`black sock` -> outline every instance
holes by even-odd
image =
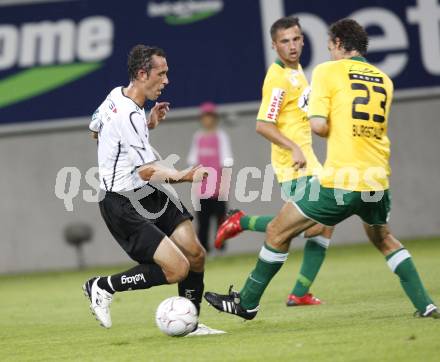
[[[204,272],[199,272],[189,271],[187,278],[178,284],[178,288],[179,296],[185,297],[193,302],[196,307],[199,314],[200,314],[200,306],[204,289],[204,281],[203,283],[204,276]]]
[[[110,276],[110,281],[111,285],[107,282],[107,278],[102,278],[98,281],[98,286],[100,280],[104,279],[106,284],[115,291],[120,292],[130,290],[147,289],[154,286],[168,284],[168,282],[161,268],[156,264],[140,264],[124,272]]]
[[[114,294],[115,291],[111,288],[108,282],[108,278],[110,277],[100,277],[97,282],[98,287],[99,287],[105,290],[111,294]]]

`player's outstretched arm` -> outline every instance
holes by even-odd
[[[200,182],[208,176],[208,174],[204,168],[200,165],[183,170],[180,171],[166,167],[157,163],[152,163],[140,167],[138,171],[139,175],[144,181],[157,182],[179,183],[186,182]]]

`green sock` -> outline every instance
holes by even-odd
[[[240,292],[240,305],[246,309],[253,309],[257,307],[264,292],[264,291],[271,280],[281,267],[287,258],[288,253],[283,253],[272,248],[266,244],[264,244],[260,252],[256,266],[247,279],[244,286]]]
[[[304,249],[304,255],[301,269],[294,287],[290,293],[300,297],[304,296],[308,292],[320,269],[325,257],[327,248],[330,240],[324,237],[318,236],[307,240]]]
[[[265,232],[268,224],[274,218],[273,214],[272,216],[253,216],[245,215],[240,218],[240,225],[243,230],[250,230],[254,231]]]
[[[428,304],[434,304],[423,285],[415,266],[409,253],[406,249],[402,248],[385,257],[387,262],[392,271],[399,276],[401,284],[405,292],[413,304],[419,312],[424,313]]]

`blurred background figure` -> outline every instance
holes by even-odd
[[[203,102],[199,108],[201,129],[194,134],[187,160],[189,165],[195,165],[200,164],[206,167],[210,167],[213,171],[205,181],[201,183],[198,192],[198,196],[200,199],[200,211],[195,212],[198,224],[198,238],[208,253],[210,250],[209,236],[211,218],[214,218],[216,223],[215,228],[222,222],[226,215],[227,207],[227,202],[219,200],[219,196],[222,172],[223,167],[231,167],[233,164],[233,159],[229,136],[226,132],[218,127],[219,117],[216,104],[212,102]]]

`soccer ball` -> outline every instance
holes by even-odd
[[[170,297],[161,302],[156,311],[156,322],[159,329],[167,335],[177,337],[184,336],[193,331],[198,323],[198,314],[195,305],[189,300],[183,297]]]

